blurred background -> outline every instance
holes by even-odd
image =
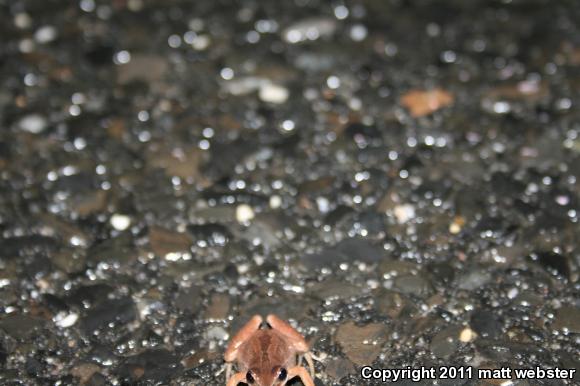
[[[544,366],[577,369],[580,363],[579,204],[580,182],[580,7],[577,1],[519,0],[202,1],[166,0],[0,0],[0,384],[9,385],[225,385],[222,355],[229,338],[252,314],[273,312],[297,326],[323,360],[317,363],[317,385],[361,385],[358,369],[365,364],[386,367],[464,365],[485,368]],[[443,385],[488,384],[481,380],[442,380]],[[550,385],[580,382],[576,379],[534,383]]]

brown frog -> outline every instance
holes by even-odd
[[[314,367],[312,357],[307,343],[302,335],[288,324],[274,315],[267,315],[265,322],[261,316],[255,315],[232,339],[224,355],[226,363],[226,386],[235,386],[242,382],[249,385],[264,386],[284,386],[291,379],[299,377],[305,386],[314,386]],[[307,362],[310,372],[300,365],[303,357]],[[238,372],[231,376],[233,362],[237,363]]]

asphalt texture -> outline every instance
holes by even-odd
[[[580,369],[580,6],[576,1],[520,0],[488,1],[382,0],[336,1],[114,0],[0,0],[0,385],[225,385],[223,353],[233,334],[254,314],[276,313],[305,336],[316,356],[316,385],[383,385],[382,381],[361,379],[363,366],[385,369],[435,368],[440,379],[400,380],[400,385],[580,385],[580,374],[564,379],[518,379],[500,369]],[[482,369],[497,370],[499,379],[481,380],[476,375]],[[454,367],[447,380],[441,372],[445,366]]]

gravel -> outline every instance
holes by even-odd
[[[580,109],[580,12],[573,2],[540,0],[484,1],[344,1],[238,2],[235,7],[220,1],[56,1],[0,0],[0,384],[7,385],[225,385],[222,356],[229,339],[253,314],[276,313],[300,329],[318,356],[316,385],[380,385],[381,381],[360,379],[361,366],[400,369],[428,366],[471,366],[475,369],[526,368],[580,368]],[[574,380],[514,380],[514,384],[580,384],[579,371]],[[475,380],[440,380],[443,385],[480,384]]]

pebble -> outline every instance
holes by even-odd
[[[16,339],[26,340],[35,334],[44,324],[41,319],[26,315],[12,314],[0,319],[0,330],[4,331],[8,335]]]
[[[292,44],[300,43],[300,42],[316,40],[320,38],[327,38],[333,35],[337,28],[337,24],[335,20],[328,18],[311,18],[309,19],[305,19],[292,24],[283,30],[282,35],[285,41]]]
[[[477,334],[470,328],[465,328],[460,332],[459,339],[460,341],[464,343],[468,343],[474,340],[477,336]]]
[[[83,271],[86,267],[86,251],[82,248],[64,248],[57,252],[53,255],[51,261],[57,268],[69,274],[77,273]]]
[[[503,325],[499,317],[494,311],[490,310],[477,310],[471,315],[470,322],[470,327],[479,335],[485,338],[489,338],[496,339],[500,337],[503,333]]]
[[[53,41],[57,38],[57,31],[55,27],[53,26],[48,25],[46,26],[41,27],[35,32],[34,37],[37,42],[41,44],[45,44],[49,43]]]
[[[149,231],[149,240],[152,250],[156,255],[164,257],[172,253],[187,253],[193,243],[193,241],[190,235],[186,233],[175,232],[167,229],[156,226],[152,226]]]
[[[240,223],[246,223],[254,219],[255,215],[254,211],[252,207],[246,204],[241,204],[236,207],[235,217],[236,215],[236,220]]]
[[[249,94],[258,90],[262,87],[266,85],[271,83],[269,79],[260,77],[250,76],[244,77],[238,77],[227,81],[222,83],[222,89],[229,94],[237,96],[241,96]]]
[[[396,219],[398,223],[402,224],[406,223],[414,218],[415,218],[416,215],[414,206],[409,204],[405,204],[403,205],[397,205],[394,209],[394,214]]]
[[[343,378],[351,374],[355,374],[356,370],[352,362],[346,359],[342,358],[333,359],[326,362],[325,372],[333,379],[339,381]]]
[[[140,55],[127,55],[127,60],[123,59],[118,67],[118,81],[122,84],[127,84],[133,81],[145,81],[151,83],[161,81],[163,77],[168,70],[169,66],[165,57],[157,55],[138,54]]]
[[[460,327],[456,326],[449,326],[437,333],[432,339],[430,345],[431,352],[436,356],[442,359],[448,358],[456,352],[459,347]]]
[[[103,300],[97,305],[89,310],[82,320],[82,328],[86,334],[90,334],[98,330],[106,328],[110,329],[111,325],[124,326],[133,321],[137,318],[137,310],[135,304],[131,298],[125,297],[126,298],[112,299],[107,299]]]
[[[482,268],[478,268],[464,275],[458,279],[458,284],[459,288],[472,291],[481,288],[491,280],[492,276],[490,272],[485,270]]]
[[[14,17],[14,25],[20,29],[26,29],[31,27],[33,21],[29,14],[22,12],[18,12]]]
[[[19,128],[24,131],[35,134],[41,133],[47,128],[48,124],[46,118],[38,114],[30,114],[21,118],[18,124]]]
[[[228,317],[230,310],[230,297],[226,294],[217,293],[219,294],[213,294],[210,298],[208,307],[205,313],[206,319],[211,320],[224,320]]]
[[[326,248],[318,253],[306,254],[302,256],[302,260],[305,265],[310,268],[317,268],[329,266],[337,266],[343,263],[352,263],[357,261],[371,263],[375,263],[384,259],[385,253],[380,248],[364,238],[354,237],[345,239],[334,245]]]
[[[200,288],[193,285],[192,287],[181,290],[178,294],[175,300],[175,305],[179,310],[186,311],[190,313],[195,314],[199,311],[202,305],[202,296]]]
[[[272,83],[266,83],[261,85],[259,89],[259,97],[262,101],[274,104],[281,104],[285,103],[288,99],[289,93],[288,89],[280,85]]]
[[[357,326],[354,322],[350,321],[340,325],[336,331],[335,338],[345,354],[355,365],[360,366],[371,364],[378,356],[387,338],[386,331],[386,327],[382,324],[372,323],[362,326]]]
[[[428,297],[433,291],[431,284],[421,275],[405,275],[394,278],[393,289],[398,289],[402,294],[412,295],[420,297]]]
[[[429,115],[442,108],[452,105],[454,101],[454,96],[450,93],[442,89],[437,88],[432,90],[412,90],[404,94],[401,99],[402,105],[408,109],[413,117],[421,117]]]
[[[70,371],[71,375],[72,375],[76,378],[78,378],[81,385],[87,384],[94,374],[100,371],[100,367],[93,363],[81,363],[74,366]]]
[[[128,229],[130,226],[132,221],[130,216],[118,214],[114,214],[110,219],[110,223],[113,228],[119,231],[123,231]]]
[[[552,328],[555,330],[559,330],[574,334],[580,334],[580,307],[568,306],[564,306],[556,311],[556,315]]]
[[[226,330],[219,326],[214,326],[212,327],[211,327],[207,330],[205,335],[206,339],[211,340],[225,341],[229,338],[229,334]]]
[[[280,196],[276,195],[272,195],[269,200],[269,205],[271,209],[277,209],[281,207],[282,203],[282,199]]]
[[[75,325],[77,321],[79,318],[79,314],[74,312],[67,314],[61,313],[57,314],[54,319],[55,323],[58,327],[65,328],[71,327],[71,326]]]

